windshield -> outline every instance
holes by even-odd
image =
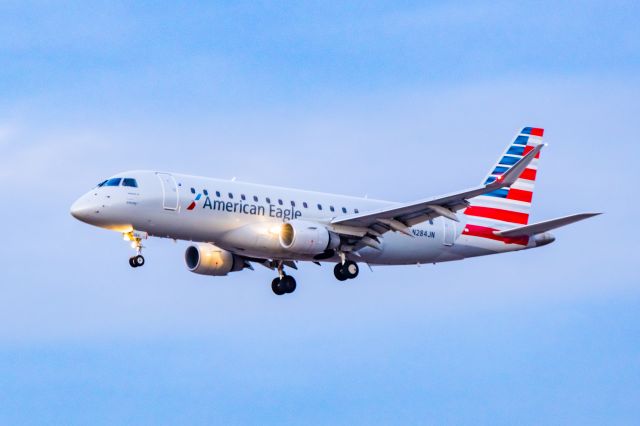
[[[114,178],[107,180],[104,186],[108,186],[112,187],[119,186],[122,179],[123,178]]]
[[[138,184],[136,179],[132,178],[112,178],[102,182],[97,185],[97,187],[117,187],[121,185],[127,187],[138,188]]]
[[[124,178],[123,181],[123,186],[137,188],[138,186],[137,182],[135,179],[131,178]]]

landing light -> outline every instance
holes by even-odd
[[[134,239],[133,230],[131,227],[127,227],[127,228],[128,229],[120,231],[123,233],[123,239],[126,241],[133,241]]]

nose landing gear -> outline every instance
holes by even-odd
[[[137,254],[129,259],[129,265],[133,268],[142,267],[145,263],[145,259],[141,254],[143,247],[142,243],[142,239],[148,238],[148,235],[145,233],[135,231],[131,231],[123,234],[125,240],[131,241],[131,246],[135,249]]]
[[[143,256],[141,255],[137,255],[130,258],[129,261],[130,266],[134,268],[143,266],[145,262],[145,260]]]

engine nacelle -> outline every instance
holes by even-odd
[[[293,220],[283,224],[280,230],[279,240],[282,247],[288,251],[293,253],[314,255],[322,253],[329,249],[335,249],[339,247],[340,243],[340,237],[322,225],[314,222],[299,220]]]
[[[215,276],[225,276],[230,272],[241,271],[244,267],[244,262],[242,258],[230,252],[210,244],[199,244],[188,247],[185,253],[185,261],[188,269],[192,272],[197,274]]]

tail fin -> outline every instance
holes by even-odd
[[[465,209],[464,214],[468,216],[468,223],[493,229],[506,229],[511,228],[515,225],[528,225],[529,217],[537,171],[539,158],[539,153],[521,174],[514,184],[507,188],[503,188],[471,199],[469,207]],[[525,127],[508,146],[504,153],[484,180],[484,184],[490,183],[508,170],[525,155],[542,143],[544,130],[540,128]]]

